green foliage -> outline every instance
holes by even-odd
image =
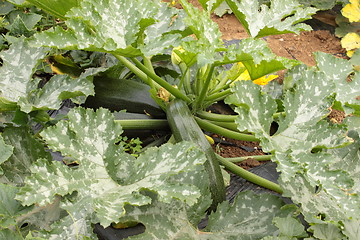
[[[245,28],[251,37],[258,37],[258,38],[270,35],[287,33],[292,32],[298,33],[304,30],[311,30],[310,26],[300,23],[310,18],[318,10],[309,6],[305,8],[295,0],[285,1],[287,0],[273,0],[270,7],[264,4],[260,5],[258,1],[244,0],[240,1],[230,0],[226,0],[227,3],[232,11]]]
[[[350,61],[322,53],[315,53],[316,66],[308,67],[297,61],[277,57],[260,37],[289,32],[297,33],[310,28],[302,22],[318,10],[332,7],[337,1],[287,1],[283,0],[261,1],[226,1],[252,37],[228,46],[222,42],[219,27],[208,17],[223,1],[200,1],[205,10],[199,10],[184,0],[179,1],[183,9],[176,9],[161,1],[128,0],[30,1],[13,0],[8,2],[1,1],[0,80],[0,239],[96,239],[92,225],[98,223],[106,227],[112,223],[141,222],[146,228],[146,232],[128,239],[288,239],[306,238],[310,232],[313,239],[356,239],[359,234],[360,192],[360,121],[358,51]],[[208,173],[203,166],[208,160],[195,142],[168,143],[142,150],[139,139],[125,136],[120,121],[115,121],[112,112],[101,107],[95,110],[78,106],[70,110],[62,107],[67,99],[78,105],[94,94],[94,77],[101,83],[110,79],[124,79],[128,82],[139,81],[149,85],[150,95],[163,109],[175,98],[180,98],[191,109],[190,116],[219,100],[223,100],[236,111],[237,116],[222,116],[223,126],[229,123],[236,134],[252,134],[251,138],[260,141],[263,151],[269,152],[280,173],[279,182],[284,197],[290,198],[295,204],[285,204],[279,196],[246,192],[239,193],[232,204],[226,201],[218,205],[215,212],[207,212],[212,203]],[[288,69],[283,85],[273,84],[264,88],[239,77],[247,70],[252,81],[282,69]],[[332,107],[343,110],[346,116],[342,123],[333,123],[327,118]],[[62,71],[51,60],[57,56],[64,60],[54,62],[77,69],[78,74]],[[200,230],[196,227],[208,213],[208,225]],[[130,127],[143,130],[142,123],[150,116],[146,116]],[[306,230],[297,217],[300,213],[311,227]],[[275,122],[279,125],[275,133],[269,134]],[[214,124],[220,135],[226,131]],[[170,62],[170,50],[173,54],[174,66]],[[229,71],[222,66],[231,64]],[[43,11],[55,15],[48,17]],[[135,89],[132,100],[136,102]]]

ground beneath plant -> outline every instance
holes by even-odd
[[[305,64],[311,66],[315,65],[314,52],[325,52],[341,58],[346,58],[346,51],[341,46],[340,39],[334,35],[336,25],[335,20],[336,14],[340,14],[338,10],[335,9],[331,10],[318,12],[311,20],[306,21],[314,30],[302,32],[299,35],[290,33],[286,34],[271,36],[264,38],[273,52],[279,56],[285,57],[291,59],[296,59],[301,61]],[[215,136],[223,140],[213,145],[214,150],[224,157],[231,158],[229,157],[249,156],[247,160],[238,164],[244,168],[247,169],[260,165],[262,163],[251,158],[251,156],[266,154],[261,151],[261,146],[256,142],[248,142],[229,139],[225,139],[220,136]],[[219,17],[214,14],[212,16],[213,21],[217,23],[222,34],[223,40],[245,39],[248,35],[243,27],[234,15],[230,14],[226,14],[221,17]],[[332,111],[328,118],[334,122],[341,122],[344,116],[342,112],[336,111]],[[191,3],[200,8],[202,7],[197,0],[190,0]],[[278,72],[279,77],[277,81],[282,82],[284,71]]]

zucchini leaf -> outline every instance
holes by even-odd
[[[164,53],[167,48],[178,45],[182,37],[180,33],[186,29],[182,21],[182,15],[181,11],[174,8],[167,7],[166,3],[158,1],[129,1],[131,0],[122,1],[96,0],[98,1],[82,0],[79,7],[72,8],[66,15],[67,18],[66,23],[69,29],[65,30],[59,27],[37,34],[36,39],[33,43],[38,46],[47,46],[57,48],[72,50],[76,49],[103,52],[109,52],[125,56],[132,57],[143,55],[150,56]]]
[[[209,63],[213,63],[219,56],[216,52],[221,48],[224,48],[223,43],[221,39],[221,33],[216,23],[212,21],[209,17],[207,12],[199,9],[195,7],[191,4],[184,0],[180,0],[182,5],[188,16],[183,20],[196,36],[196,40],[190,37],[188,41],[184,41],[181,45],[184,50],[191,53],[190,56],[193,57],[192,55],[196,55],[198,65],[202,66]]]
[[[186,207],[181,201],[173,201],[169,203],[164,203],[154,200],[152,205],[138,207],[134,206],[126,206],[127,211],[127,215],[119,220],[125,222],[132,221],[139,222],[145,225],[146,229],[145,233],[128,238],[131,239],[211,239],[209,240],[236,239],[242,240],[249,239],[259,239],[266,236],[276,234],[277,229],[271,222],[274,217],[280,215],[282,212],[281,208],[284,203],[279,197],[268,194],[257,195],[251,192],[240,192],[235,199],[234,203],[231,205],[227,202],[223,202],[218,206],[217,211],[209,216],[208,224],[206,228],[199,231],[194,226],[189,223]]]
[[[226,102],[235,106],[235,110],[239,115],[237,121],[239,129],[254,132],[256,137],[260,139],[263,150],[274,153],[274,159],[278,164],[278,169],[281,173],[279,181],[285,196],[290,197],[296,203],[301,205],[301,211],[308,223],[313,224],[337,223],[346,221],[351,218],[357,221],[360,210],[360,202],[358,184],[358,157],[357,137],[348,133],[345,124],[332,124],[324,119],[328,114],[334,100],[333,94],[337,92],[337,81],[342,78],[334,77],[331,70],[327,73],[299,66],[290,71],[287,77],[292,79],[293,87],[286,90],[282,103],[285,113],[276,120],[279,126],[277,132],[273,135],[269,135],[270,123],[274,120],[273,115],[277,110],[277,105],[274,99],[262,92],[260,87],[256,86],[250,82],[237,83],[234,88],[234,94],[226,99]],[[347,168],[343,166],[353,166]]]
[[[33,85],[34,85],[32,75],[35,72],[36,68],[45,56],[48,51],[46,48],[33,48],[29,46],[27,41],[23,38],[19,38],[17,41],[13,42],[9,49],[5,51],[0,52],[0,56],[3,61],[3,65],[0,69],[0,81],[1,93],[0,97],[12,102],[18,102],[19,100],[27,95],[28,91],[33,90],[28,88]],[[22,71],[19,74],[19,69]]]
[[[10,145],[8,145],[5,143],[3,138],[1,134],[0,137],[0,165],[6,161],[12,155],[13,151],[13,147]],[[3,175],[2,169],[1,172]]]
[[[295,0],[273,0],[270,7],[264,4],[260,5],[258,1],[246,0],[236,1],[238,0],[225,0],[235,15],[245,28],[250,36],[259,38],[270,35],[280,34],[293,32],[298,33],[305,30],[311,30],[311,27],[301,22],[311,18],[311,17],[317,10],[316,8],[308,7],[304,7]]]
[[[66,19],[65,15],[72,7],[79,6],[79,2],[82,0],[28,0],[26,1],[34,5],[48,13],[49,13],[57,18],[64,19]]]
[[[25,178],[31,174],[30,168],[32,163],[38,160],[37,159],[41,158],[49,160],[51,159],[50,153],[45,151],[42,143],[35,139],[28,129],[23,127],[18,128],[12,127],[7,127],[4,131],[2,135],[5,143],[13,148],[12,153],[8,160],[0,165],[4,172],[0,177],[0,182],[6,184],[12,185],[18,187],[23,185]]]
[[[10,46],[9,50],[1,52],[0,55],[4,61],[3,65],[0,69],[0,81],[1,93],[0,97],[5,99],[3,103],[7,101],[9,106],[16,102],[20,107],[22,111],[28,113],[34,110],[39,110],[58,109],[64,99],[73,98],[81,96],[94,95],[93,75],[106,70],[105,68],[100,68],[88,69],[77,78],[72,78],[67,75],[57,75],[53,77],[45,84],[43,88],[37,88],[41,79],[32,77],[38,65],[46,55],[49,49],[30,47],[27,40],[21,38]],[[21,74],[18,73],[20,67],[21,69]]]
[[[107,226],[125,213],[124,204],[145,205],[151,202],[150,198],[139,193],[142,190],[149,190],[158,193],[160,201],[168,202],[175,198],[185,201],[190,205],[194,204],[200,195],[199,189],[194,186],[171,181],[170,176],[183,172],[191,171],[195,166],[201,164],[206,160],[203,154],[195,147],[189,143],[183,143],[175,145],[166,144],[158,148],[151,148],[137,158],[123,152],[122,144],[116,145],[117,138],[122,132],[122,128],[118,123],[114,122],[114,118],[110,111],[103,109],[95,111],[76,108],[69,112],[67,121],[61,121],[43,131],[41,135],[53,151],[59,151],[66,157],[79,164],[78,168],[71,168],[59,162],[49,162],[40,158],[31,168],[32,175],[27,178],[25,186],[20,189],[17,197],[25,206],[36,203],[40,205],[51,203],[56,195],[64,196],[76,192],[76,200],[63,207],[70,213],[71,217],[83,221],[94,213],[103,226]]]

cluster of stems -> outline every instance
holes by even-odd
[[[115,55],[116,58],[138,77],[156,91],[162,88],[166,89],[172,96],[172,98],[177,98],[186,102],[191,108],[194,114],[194,118],[199,126],[204,130],[214,133],[221,136],[233,139],[247,141],[259,141],[255,136],[249,133],[240,132],[237,127],[236,119],[237,115],[225,115],[206,112],[205,108],[216,102],[222,100],[231,94],[230,83],[226,78],[221,79],[213,89],[209,89],[214,76],[215,64],[207,65],[197,71],[195,82],[191,82],[191,76],[190,69],[184,62],[178,65],[182,74],[178,88],[173,86],[155,73],[153,66],[151,62],[151,58],[143,57],[143,61],[140,61],[136,58],[129,59],[119,55]],[[249,181],[279,193],[283,193],[279,185],[256,175],[241,168],[233,163],[245,160],[247,159],[244,157],[227,159],[219,156],[217,156],[219,163],[232,172]],[[161,129],[168,128],[167,120],[161,119],[155,119],[143,120],[118,120],[124,129]],[[260,156],[250,156],[259,161],[271,160],[271,155],[262,155]]]

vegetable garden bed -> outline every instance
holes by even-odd
[[[359,2],[345,0],[336,6],[336,1],[235,0],[190,2],[183,0],[171,2],[135,0],[56,0],[0,1],[0,59],[0,171],[0,239],[97,239],[103,226],[128,232],[135,226],[143,232],[128,239],[358,239],[360,219],[359,176],[360,76],[359,72],[360,54],[358,42],[359,16]],[[304,22],[317,12],[335,7],[339,9],[335,27],[330,27],[330,31],[313,31]],[[237,150],[252,158],[246,162],[252,167],[263,160],[272,161],[247,171],[233,162],[245,160],[243,156],[225,154],[226,149]],[[231,42],[223,29],[233,30],[245,34]],[[249,182],[254,186],[266,188],[268,192],[244,189]],[[259,169],[270,169],[276,179],[267,179]],[[225,194],[230,172],[235,180]],[[234,23],[231,29],[223,24],[225,18]],[[218,104],[226,105],[227,112],[219,112]],[[230,11],[234,14],[221,17],[214,15]],[[114,231],[109,239],[118,237]]]

